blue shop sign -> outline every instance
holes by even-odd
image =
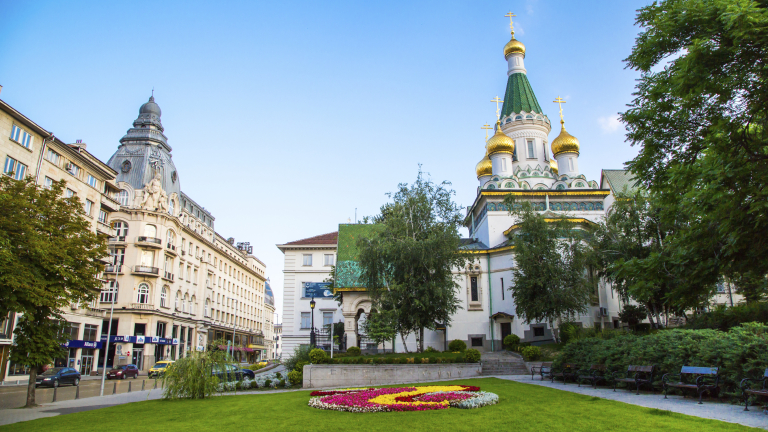
[[[148,336],[110,336],[110,343],[127,343],[148,344],[171,345],[179,345],[179,342],[177,338],[164,338]],[[101,341],[104,342],[107,340],[106,335],[101,335]]]
[[[93,341],[75,340],[68,340],[66,343],[62,344],[62,347],[67,348],[81,348],[94,349],[98,349],[102,348],[102,342]]]
[[[309,298],[313,297],[318,298],[333,298],[333,293],[329,287],[328,289],[329,283],[325,282],[322,283],[306,282],[302,285],[304,285],[304,297]]]

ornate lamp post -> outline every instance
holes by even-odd
[[[313,349],[316,345],[316,336],[314,324],[314,310],[316,303],[313,296],[310,302],[311,314],[311,324],[310,341],[310,345]]]

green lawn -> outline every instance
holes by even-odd
[[[256,395],[217,397],[205,400],[187,401],[148,401],[20,423],[3,427],[3,431],[78,431],[139,430],[143,432],[156,431],[239,431],[259,430],[282,431],[337,431],[364,430],[369,431],[420,430],[507,430],[536,432],[575,431],[697,431],[738,431],[757,430],[738,425],[625,404],[548,388],[492,378],[451,381],[445,384],[468,384],[499,394],[501,400],[498,405],[469,410],[451,409],[420,412],[371,413],[362,414],[320,410],[308,407],[309,391]]]

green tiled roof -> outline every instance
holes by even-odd
[[[509,76],[502,110],[501,117],[507,116],[513,113],[519,113],[523,111],[544,114],[539,104],[528,80],[526,74],[522,73],[515,73]]]
[[[360,271],[357,260],[359,252],[357,246],[357,241],[361,238],[374,236],[382,229],[382,225],[362,224],[340,224],[338,233],[337,256],[335,282],[336,288],[364,288],[359,281]]]
[[[614,194],[623,192],[625,185],[628,192],[632,192],[639,187],[632,173],[628,170],[612,170],[604,169],[603,174],[608,182],[611,189]]]

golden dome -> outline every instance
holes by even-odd
[[[516,40],[513,33],[510,41],[505,45],[504,50],[504,57],[506,58],[509,54],[516,53],[522,53],[524,58],[525,56],[526,49],[524,44],[520,41]]]
[[[500,121],[497,121],[496,128],[496,132],[488,141],[486,146],[488,155],[491,155],[497,153],[508,153],[513,154],[515,145],[513,140],[502,132]]]
[[[558,166],[557,162],[554,158],[550,158],[549,164],[550,166],[551,171],[555,173],[557,175],[559,171],[558,170]]]
[[[567,132],[564,126],[564,123],[561,119],[561,132],[559,136],[552,141],[551,148],[555,156],[565,152],[579,153],[580,147],[578,139]]]
[[[489,176],[492,175],[492,163],[486,151],[486,154],[480,162],[476,166],[476,173],[478,178],[485,176]]]

